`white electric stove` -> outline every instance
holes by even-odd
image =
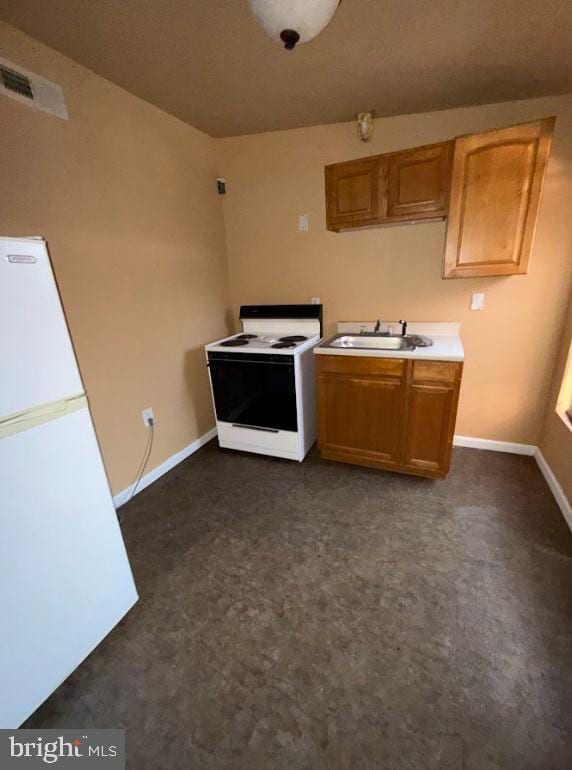
[[[313,349],[321,340],[322,305],[251,305],[241,307],[242,332],[205,346],[220,447],[235,449],[302,461],[316,438],[316,403]]]

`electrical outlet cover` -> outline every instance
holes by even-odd
[[[143,410],[142,411],[142,416],[143,422],[146,427],[149,426],[150,422],[148,421],[153,420],[154,423],[154,418],[153,409],[150,407]]]

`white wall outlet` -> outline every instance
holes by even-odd
[[[473,293],[471,299],[471,304],[470,309],[474,311],[480,311],[484,309],[485,301],[485,293]]]
[[[309,215],[306,213],[304,213],[299,215],[299,231],[301,232],[305,232],[309,231]]]
[[[151,420],[154,424],[155,420],[152,407],[150,407],[142,410],[142,417],[144,425],[147,427],[151,424]]]
[[[316,305],[317,305],[321,304],[320,299],[319,297],[312,297],[311,300],[311,304]]]

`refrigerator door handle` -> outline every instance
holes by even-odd
[[[0,419],[0,440],[7,437],[27,430],[31,428],[72,413],[88,406],[87,398],[83,393],[79,395],[45,404]]]

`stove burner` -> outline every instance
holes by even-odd
[[[231,347],[248,345],[248,339],[235,338],[220,342],[221,346],[226,346]]]
[[[280,341],[276,343],[271,345],[272,348],[283,349],[296,347],[296,343],[292,341]]]
[[[239,334],[236,339],[240,340],[244,340],[257,339],[258,335],[252,334]]]
[[[291,335],[289,336],[281,337],[279,341],[282,342],[295,342],[293,343],[305,341],[308,339],[306,336],[298,335]]]

